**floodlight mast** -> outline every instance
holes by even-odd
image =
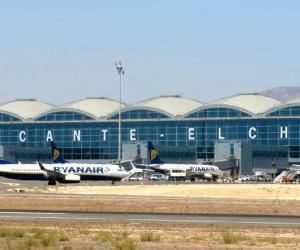
[[[116,68],[117,72],[119,75],[119,111],[118,128],[118,162],[120,165],[121,159],[121,116],[122,98],[122,76],[125,73],[121,62],[117,63],[115,63]]]

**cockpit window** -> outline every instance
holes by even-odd
[[[125,161],[127,162],[123,162],[122,161],[121,166],[124,170],[129,171],[133,168],[132,165],[133,164],[129,161]]]

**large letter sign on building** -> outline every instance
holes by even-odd
[[[49,130],[48,129],[46,141],[53,141],[52,132]]]
[[[132,141],[136,141],[136,129],[130,129],[130,140]]]
[[[192,128],[188,128],[188,139],[191,140],[195,140],[195,137],[194,134],[195,136],[194,131],[196,129]]]
[[[280,139],[287,139],[288,137],[288,128],[286,125],[283,129],[283,127],[280,127]]]
[[[26,133],[23,129],[21,132],[20,130],[19,137],[20,142],[25,142],[26,140]]]
[[[102,129],[101,131],[103,135],[103,141],[106,141],[107,137],[107,135],[108,129]]]
[[[249,130],[249,134],[248,132],[249,136],[250,139],[255,139],[257,137],[256,132],[257,131],[255,127],[251,127]]]
[[[81,136],[81,131],[79,130],[74,130],[73,133],[73,141],[75,142],[76,141],[80,141],[81,137],[80,134]]]
[[[221,128],[219,126],[218,131],[218,139],[221,140],[226,139],[224,138],[226,137],[222,136],[221,132]]]

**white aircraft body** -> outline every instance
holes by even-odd
[[[165,163],[161,161],[158,153],[151,142],[149,140],[148,145],[148,149],[150,156],[150,163],[149,167],[150,167],[157,171],[162,172],[170,172],[170,171],[175,169],[186,170],[191,169],[192,175],[193,176],[198,177],[196,176],[207,178],[205,179],[210,179],[221,176],[223,172],[220,170],[218,166],[211,165],[195,164],[183,164],[169,163]]]
[[[65,161],[60,151],[53,142],[51,142],[52,154],[54,163],[50,164],[43,164],[40,162],[33,164],[15,164],[4,161],[0,161],[0,175],[10,178],[33,180],[42,180],[44,179],[49,180],[49,184],[53,185],[57,182],[80,182],[80,180],[121,180],[143,171],[135,167],[131,161],[125,161],[118,164],[109,164],[87,163],[78,163]]]
[[[222,175],[222,171],[216,166],[211,165],[195,164],[178,164],[164,163],[162,164],[150,164],[149,166],[154,169],[160,172],[163,171],[169,172],[170,171],[176,169],[186,170],[191,169],[191,172],[193,176],[198,176],[196,175],[202,176],[208,179],[214,178],[212,177],[214,176],[218,176]]]
[[[33,164],[0,164],[0,175],[11,178],[21,179],[36,180],[48,179],[49,181],[70,182],[80,182],[80,180],[121,180],[138,172],[142,170],[140,170],[135,168],[129,160],[127,165],[125,162],[120,165],[108,164],[96,164],[74,163],[63,163],[43,164],[39,163]],[[123,168],[122,164],[126,164],[127,166]]]

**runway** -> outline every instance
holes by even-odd
[[[171,214],[158,214],[136,213],[89,213],[55,212],[29,212],[7,211],[0,211],[0,220],[64,220],[68,221],[69,220],[93,221],[118,223],[122,222],[133,223],[157,223],[162,224],[167,223],[196,224],[231,224],[253,226],[261,226],[294,227],[300,227],[300,217],[278,216],[240,216],[201,215]]]

